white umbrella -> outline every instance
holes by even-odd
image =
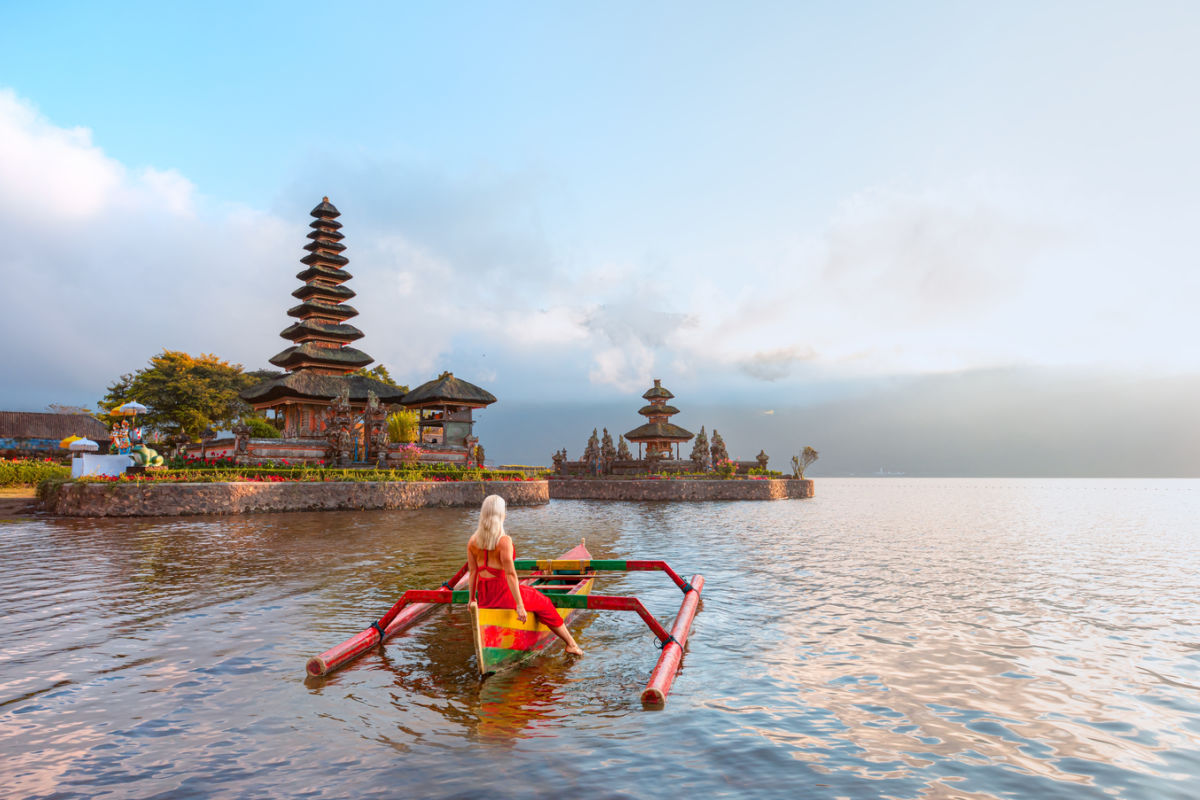
[[[116,411],[123,414],[130,414],[134,415],[148,411],[148,407],[136,401],[129,401],[118,407]]]
[[[94,452],[98,451],[99,447],[98,443],[87,438],[83,438],[72,441],[67,448],[73,452]]]

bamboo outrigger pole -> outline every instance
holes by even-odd
[[[661,707],[665,705],[666,696],[672,685],[680,665],[692,621],[697,612],[701,593],[704,585],[704,576],[697,574],[692,577],[691,583],[692,589],[685,591],[685,595],[670,634],[670,640],[664,641],[661,654],[645,690],[641,693],[641,700],[644,707]]]
[[[436,603],[423,603],[409,604],[403,596],[382,618],[355,636],[309,660],[306,665],[306,672],[313,677],[324,676],[348,663],[367,650],[426,616],[436,608]],[[468,568],[465,563],[455,575],[442,584],[443,588],[463,589],[466,585]]]

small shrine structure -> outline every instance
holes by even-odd
[[[480,387],[455,377],[450,371],[409,391],[402,400],[402,405],[418,412],[418,441],[423,450],[436,450],[456,448],[465,448],[472,454],[479,439],[473,435],[473,411],[487,406],[498,401],[495,396]]]
[[[646,423],[623,435],[627,441],[638,443],[640,460],[643,444],[647,458],[656,459],[671,459],[673,446],[675,450],[675,460],[679,459],[678,448],[680,443],[691,440],[695,435],[677,425],[669,422],[669,417],[679,413],[677,408],[667,405],[667,401],[674,398],[673,394],[661,385],[661,379],[654,379],[654,386],[641,396],[649,402],[637,412],[649,419]]]
[[[565,448],[553,453],[554,472],[561,476],[581,476],[632,475],[666,473],[709,473],[719,469],[727,470],[731,473],[748,474],[752,468],[766,472],[768,458],[762,450],[755,461],[734,461],[730,459],[721,436],[713,429],[711,447],[704,426],[698,436],[669,421],[671,417],[681,412],[667,402],[675,396],[663,386],[660,379],[654,379],[654,385],[641,396],[648,402],[637,412],[647,418],[647,422],[623,435],[615,447],[606,427],[601,438],[594,429],[579,461],[570,460]],[[680,457],[679,446],[694,438],[696,442],[690,455],[685,459]],[[638,443],[638,456],[632,457],[627,442]]]

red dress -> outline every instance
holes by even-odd
[[[502,569],[489,567],[490,551],[484,551],[482,564],[477,564],[476,598],[480,608],[492,608],[515,609],[515,604]],[[563,619],[555,607],[547,597],[532,587],[524,585],[518,585],[526,612],[534,615],[538,621],[551,628],[563,625]],[[516,557],[514,545],[513,557]]]

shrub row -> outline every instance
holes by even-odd
[[[549,476],[550,480],[561,479],[584,480],[615,480],[619,481],[646,480],[746,480],[780,479],[791,476],[784,476],[781,472],[751,469],[748,474],[724,474],[717,472],[689,472],[646,474],[597,475],[583,474],[563,476],[555,474]]]
[[[25,486],[35,486],[44,480],[53,479],[66,479],[70,477],[70,467],[61,465],[51,460],[36,460],[28,459],[12,460],[0,459],[0,487]]]
[[[402,470],[377,470],[331,469],[308,467],[275,468],[265,467],[186,469],[154,471],[141,474],[127,474],[120,477],[91,476],[79,479],[88,482],[140,481],[147,482],[366,482],[466,481],[485,480],[512,481],[533,480],[520,471],[482,470],[432,470],[424,469]]]

